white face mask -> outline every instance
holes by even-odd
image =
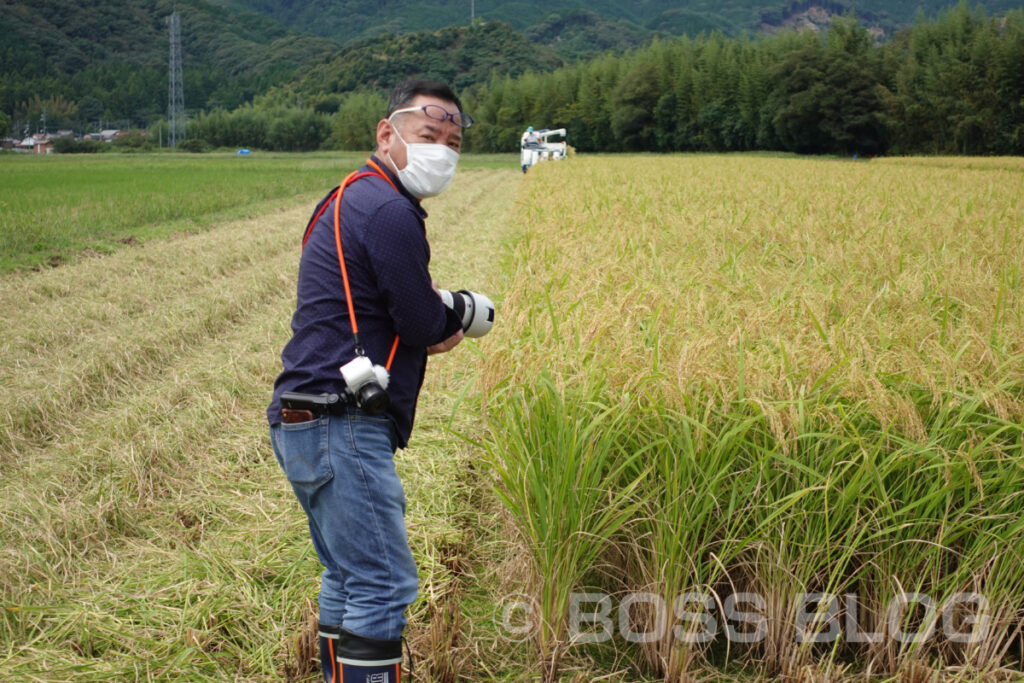
[[[436,196],[445,190],[451,184],[460,154],[446,145],[431,143],[406,143],[395,128],[395,134],[406,147],[407,164],[405,168],[397,170],[399,180],[409,193],[419,199]],[[392,163],[397,167],[392,158]]]

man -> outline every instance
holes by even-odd
[[[460,317],[443,305],[428,271],[429,254],[420,199],[441,193],[450,183],[461,148],[463,130],[473,122],[449,87],[436,81],[414,80],[401,83],[392,92],[386,117],[377,123],[375,152],[361,171],[320,203],[307,229],[298,275],[297,304],[292,321],[293,336],[282,352],[283,370],[276,380],[273,399],[267,410],[274,453],[308,517],[311,539],[324,568],[319,601],[321,661],[326,682],[372,681],[394,683],[399,679],[404,611],[417,595],[417,574],[404,526],[405,497],[393,463],[395,449],[407,446],[428,354],[448,352],[463,339]],[[390,365],[386,389],[391,407],[376,415],[367,400],[355,406],[339,368],[364,355],[375,365]],[[315,399],[325,394],[343,397],[333,405]],[[285,391],[307,395],[297,401]]]
[[[539,148],[541,139],[539,133],[535,132],[532,126],[528,126],[528,127],[522,138],[522,148]]]

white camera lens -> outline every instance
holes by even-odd
[[[493,326],[495,315],[495,308],[493,303],[487,296],[467,290],[461,290],[454,292],[447,290],[440,290],[442,300],[445,305],[453,310],[461,318],[464,334],[468,337],[481,337],[488,333]]]
[[[340,368],[341,372],[346,383],[351,390],[356,390],[368,381],[376,380],[373,368],[373,364],[367,356],[358,356]]]

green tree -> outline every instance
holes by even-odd
[[[106,151],[108,145],[102,141],[94,140],[77,140],[71,137],[62,137],[54,140],[53,145],[54,151],[59,154],[100,153]]]
[[[1000,139],[997,152],[1007,154],[1024,155],[1024,11],[1018,10],[1006,15],[1004,24],[998,47],[994,77],[998,101],[998,127]]]
[[[78,122],[80,126],[85,126],[98,123],[102,116],[105,108],[103,103],[98,99],[90,95],[86,95],[78,101]]]
[[[41,122],[45,115],[46,127],[50,130],[70,127],[77,120],[78,112],[77,105],[67,100],[61,95],[52,96],[43,98],[36,94],[28,101],[23,103],[21,107],[25,117],[29,121],[35,126],[35,122]]]
[[[146,151],[151,150],[154,146],[154,141],[149,132],[144,130],[129,130],[113,140],[112,145],[116,148],[122,151]]]
[[[905,37],[884,48],[887,62],[898,62],[897,70],[892,79],[892,97],[887,99],[890,115],[894,122],[894,142],[900,151],[965,154],[1006,153],[1012,150],[1011,132],[1019,122],[1020,101],[1015,96],[1015,83],[1020,83],[1021,62],[1012,56],[1022,37],[1012,13],[1003,21],[988,19],[981,7],[973,11],[962,1],[958,6],[943,13],[933,22],[920,21]],[[1004,71],[1004,64],[1017,71],[1013,74]]]
[[[772,119],[775,133],[785,149],[799,153],[874,154],[884,150],[886,142],[885,120],[877,82],[855,58],[847,53],[828,50],[820,46],[811,46],[790,54],[773,69],[774,89],[769,99],[769,107],[774,113]]]
[[[612,91],[612,105],[610,121],[612,130],[619,147],[629,150],[653,151],[656,147],[654,111],[660,96],[656,66],[651,62],[644,59],[632,65],[624,74]]]
[[[376,92],[357,92],[348,94],[339,101],[336,113],[331,119],[331,130],[325,146],[332,149],[367,151],[373,150],[376,145],[376,129],[378,121],[383,118],[387,108],[387,102],[384,96]]]
[[[311,151],[319,148],[327,138],[330,132],[330,125],[326,116],[318,114],[311,110],[288,109],[277,111],[273,113],[267,132],[267,143],[270,149],[280,151]]]

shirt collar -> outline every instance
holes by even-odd
[[[409,193],[390,167],[375,155],[371,155],[370,159],[376,163],[380,168],[391,180],[399,190],[401,194],[409,200],[423,219],[426,219],[428,214],[421,205],[420,200]],[[372,172],[376,172],[373,168],[367,164],[360,170]]]

